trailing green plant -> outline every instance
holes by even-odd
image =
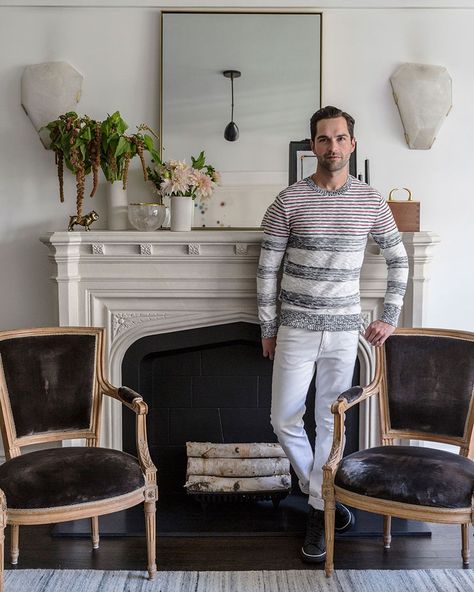
[[[141,163],[145,182],[148,180],[147,171],[144,155],[145,149],[157,155],[154,145],[153,137],[148,134],[141,132],[149,131],[156,139],[158,136],[147,124],[142,124],[137,127],[137,132],[129,135],[125,133],[128,129],[128,125],[123,119],[118,111],[111,115],[108,115],[101,125],[101,166],[105,177],[109,182],[122,181],[124,190],[127,186],[129,165],[131,159],[138,155]]]
[[[85,188],[85,177],[93,171],[93,186],[90,196],[94,195],[98,185],[98,178],[100,166],[100,122],[94,120],[87,116],[80,116],[74,112],[67,112],[44,127],[49,130],[51,143],[49,148],[55,152],[55,160],[58,172],[60,201],[64,203],[64,164],[76,177],[76,199],[78,216],[82,215],[82,206]]]
[[[130,160],[138,155],[140,159],[145,181],[147,180],[147,169],[144,157],[145,150],[149,150],[153,158],[159,158],[159,154],[154,145],[153,137],[158,138],[157,134],[146,124],[139,125],[135,134],[126,135],[128,125],[117,111],[101,122],[86,115],[80,116],[74,112],[69,112],[60,116],[55,120],[47,124],[44,129],[49,129],[50,147],[55,153],[55,160],[58,172],[60,201],[64,202],[64,164],[76,177],[76,193],[77,215],[82,217],[82,207],[85,190],[85,177],[93,172],[92,190],[89,196],[93,197],[99,184],[99,174],[101,167],[107,182],[121,181],[125,190],[127,185]]]

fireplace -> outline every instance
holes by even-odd
[[[84,325],[105,327],[107,331],[106,353],[108,358],[108,373],[111,383],[118,385],[126,382],[122,377],[122,363],[129,349],[143,338],[158,336],[168,339],[175,333],[242,323],[253,326],[257,325],[255,280],[262,235],[260,230],[204,229],[184,233],[167,231],[147,232],[125,231],[55,232],[42,237],[42,242],[49,248],[53,271],[52,277],[58,297],[58,323],[64,326]],[[429,282],[429,269],[433,251],[439,239],[433,232],[403,233],[403,240],[409,257],[410,275],[405,303],[400,322],[401,326],[423,326]],[[364,319],[367,323],[380,316],[386,285],[386,265],[374,241],[369,241],[361,275],[361,304]],[[114,401],[109,401],[105,409],[102,436],[102,445],[122,449],[122,407]],[[361,407],[359,422],[359,446],[364,447],[377,441],[377,429],[374,411],[370,401]],[[367,384],[373,372],[373,361],[370,347],[362,340],[359,345],[360,383]]]
[[[160,471],[160,495],[182,494],[185,480],[186,464],[185,441],[196,441],[225,443],[238,442],[276,442],[269,420],[272,363],[262,357],[257,326],[249,323],[232,323],[228,324],[144,337],[134,343],[125,354],[122,366],[123,381],[142,394],[149,407],[148,430],[150,452]],[[134,451],[134,417],[123,413],[123,446],[126,451]]]
[[[148,430],[152,454],[158,460],[161,496],[158,532],[183,533],[189,526],[179,526],[180,506],[173,506],[173,494],[181,489],[184,478],[183,444],[186,439],[275,440],[269,421],[271,363],[262,359],[256,309],[255,278],[262,234],[259,230],[204,230],[186,232],[157,231],[152,233],[129,231],[54,232],[40,239],[49,249],[53,270],[52,276],[58,300],[58,323],[63,326],[105,326],[109,381],[116,385],[125,384],[142,392],[150,407]],[[433,232],[403,233],[403,240],[409,257],[410,275],[405,303],[400,322],[401,326],[424,326],[432,253],[439,239]],[[386,265],[374,242],[369,240],[361,276],[361,301],[363,318],[367,324],[381,314],[386,285]],[[116,401],[108,401],[103,420],[102,445],[133,450],[128,424],[131,419]],[[359,415],[348,419],[353,428],[348,435],[350,451],[376,444],[378,438],[376,413],[371,400],[360,406]],[[363,339],[359,341],[357,383],[367,384],[374,372],[371,348]],[[275,516],[271,508],[260,507],[258,511],[259,530],[255,528],[256,516],[251,512],[245,514],[251,531],[255,533],[275,533]],[[281,529],[301,530],[306,509],[292,499],[287,503]],[[192,529],[203,534],[208,528],[207,516],[197,508],[185,513],[194,522]],[[226,523],[221,532],[241,532],[240,518],[235,525]],[[308,404],[307,419],[308,430],[313,430],[312,411]],[[191,398],[201,403],[197,408],[180,403]],[[241,366],[237,374],[229,375],[229,366]],[[166,497],[172,500],[169,513],[165,513]],[[242,407],[232,407],[239,398],[245,400]],[[213,523],[219,529],[220,522],[213,512]],[[182,368],[194,370],[189,374],[182,373]],[[124,532],[132,533],[127,521]],[[245,389],[235,391],[236,382]]]
[[[150,336],[139,339],[126,351],[122,366],[123,382],[142,394],[149,407],[148,430],[150,452],[158,470],[160,497],[182,495],[186,469],[186,441],[214,442],[218,443],[277,442],[270,423],[271,383],[272,362],[262,356],[259,325],[247,323],[227,324]],[[135,447],[133,414],[123,412],[123,450],[133,453]],[[314,431],[314,385],[309,390],[305,423],[312,442]],[[357,412],[355,407],[355,415],[349,419],[348,450],[355,451],[359,448]],[[353,383],[359,382],[358,364]]]
[[[141,393],[148,405],[148,437],[151,456],[157,467],[160,504],[158,527],[159,536],[192,536],[203,533],[250,536],[254,534],[279,535],[304,531],[307,499],[300,494],[296,477],[292,471],[293,491],[275,511],[270,500],[245,505],[245,511],[239,512],[239,520],[235,519],[235,503],[244,503],[233,496],[230,505],[227,497],[197,496],[199,501],[206,503],[225,501],[207,511],[191,496],[187,495],[184,488],[187,460],[185,442],[189,441],[225,443],[246,442],[277,442],[270,421],[272,362],[262,356],[259,325],[239,322],[147,336],[135,341],[124,355],[122,366],[123,382]],[[346,451],[351,452],[359,449],[359,418],[357,406],[348,413]],[[125,409],[122,416],[124,450],[134,454],[135,444],[135,419],[133,413]],[[310,440],[314,442],[314,380],[308,392],[305,424]],[[359,383],[359,361],[354,372],[354,384]],[[141,525],[141,516],[136,522]]]

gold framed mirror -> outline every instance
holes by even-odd
[[[321,105],[321,44],[322,14],[316,12],[198,11],[162,11],[161,94],[160,137],[163,160],[185,160],[189,162],[204,149],[207,161],[221,173],[221,184],[212,197],[203,204],[196,204],[194,227],[254,227],[259,225],[266,208],[278,192],[288,184],[288,154],[289,142],[309,137],[309,118]],[[239,127],[238,141],[227,141],[223,134],[231,119],[232,104],[230,76],[225,71],[238,71],[241,75],[232,79],[234,105],[232,121]]]

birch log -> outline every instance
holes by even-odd
[[[290,470],[290,461],[286,458],[214,458],[188,458],[187,469],[187,475],[208,475],[213,476],[236,477],[270,476],[288,474]]]
[[[184,486],[191,492],[199,492],[228,493],[237,492],[242,493],[246,492],[275,491],[288,490],[291,486],[291,476],[289,475],[283,475],[268,477],[252,477],[244,478],[220,477],[204,475],[190,475]]]
[[[239,443],[219,444],[208,442],[186,442],[187,457],[210,458],[282,458],[287,457],[279,444],[275,443]]]

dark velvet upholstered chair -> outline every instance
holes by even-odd
[[[333,448],[324,469],[323,495],[325,502],[325,525],[327,552],[325,569],[328,576],[334,571],[334,502],[339,501],[359,509],[384,515],[384,547],[391,548],[391,516],[428,522],[461,524],[463,565],[469,564],[469,524],[473,521],[474,455],[473,431],[474,417],[474,333],[434,329],[398,329],[381,348],[376,348],[376,376],[366,388],[353,387],[339,396],[332,408],[335,420]],[[346,410],[370,397],[378,397],[381,432],[381,445],[342,457],[344,420]],[[429,447],[429,441],[459,446],[459,454]],[[428,441],[424,446],[409,446],[402,444],[408,440]]]
[[[104,330],[100,328],[79,328],[61,327],[0,332],[0,418],[6,461],[0,468],[0,488],[5,494],[7,524],[11,524],[11,562],[16,565],[19,554],[19,526],[60,522],[91,517],[92,547],[99,548],[98,516],[122,510],[144,502],[147,545],[147,566],[150,580],[156,575],[155,550],[156,541],[155,510],[157,496],[156,469],[149,455],[146,431],[147,406],[140,395],[127,388],[116,388],[106,381],[104,371]],[[99,447],[102,399],[104,395],[111,396],[136,413],[137,458],[124,452]],[[58,441],[84,439],[85,446],[58,447]],[[22,453],[23,446],[42,443],[51,444],[49,448]],[[3,541],[1,555],[3,561]]]

